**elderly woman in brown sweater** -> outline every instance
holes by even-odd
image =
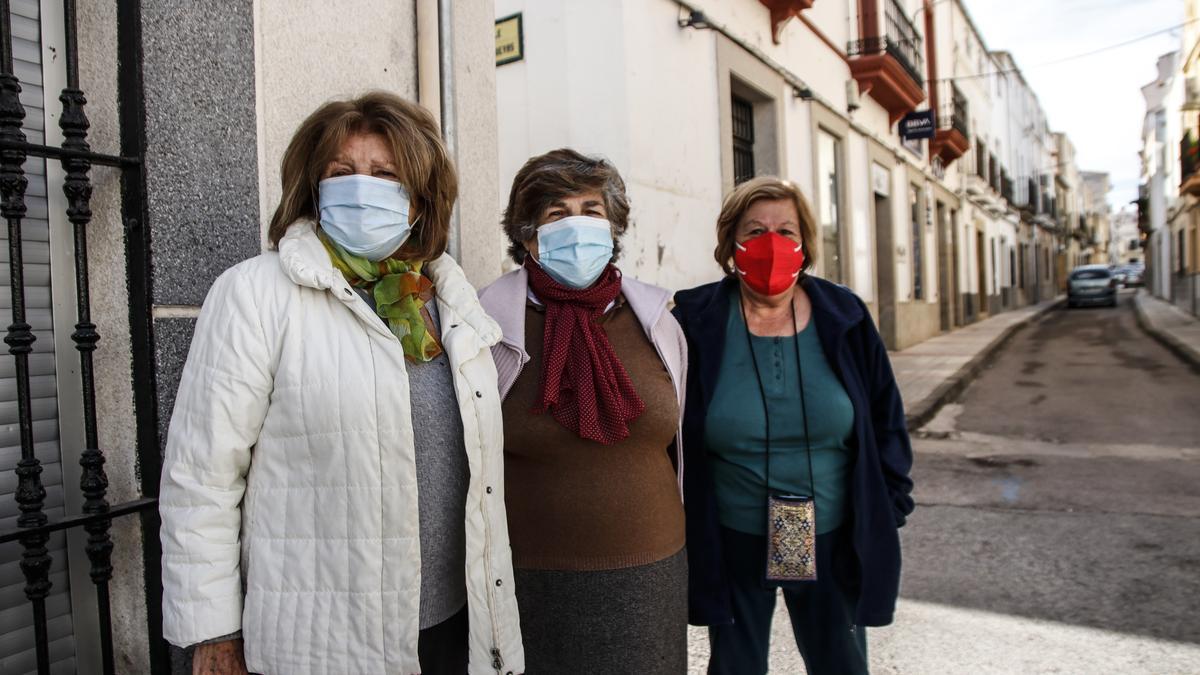
[[[629,204],[623,181],[612,164],[565,148],[530,159],[516,175],[503,221],[513,259],[521,265],[480,292],[485,310],[500,323],[504,338],[492,349],[498,370],[505,431],[505,487],[518,602],[529,673],[683,673],[686,669],[686,573],[679,436],[686,358],[683,335],[668,309],[669,291],[633,281],[616,268],[620,239],[628,226]]]

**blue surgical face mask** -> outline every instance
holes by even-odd
[[[537,229],[538,251],[537,263],[554,279],[565,286],[581,289],[591,286],[598,278],[612,258],[613,249],[612,225],[605,219],[582,216],[570,216],[542,226]]]
[[[409,217],[410,204],[408,194],[399,183],[360,174],[325,179],[319,182],[319,199],[320,225],[328,236],[348,252],[375,261],[389,257],[406,241],[411,232]]]

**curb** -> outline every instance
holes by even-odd
[[[959,395],[999,350],[1019,331],[1051,311],[1062,306],[1065,302],[1065,298],[1057,298],[1024,319],[1007,327],[956,372],[948,378],[929,395],[909,408],[906,414],[906,426],[910,433],[915,432],[931,420],[944,405]]]
[[[1166,331],[1154,326],[1143,309],[1141,302],[1143,291],[1139,290],[1133,299],[1136,321],[1139,327],[1148,335],[1153,338],[1186,363],[1195,373],[1200,373],[1200,352],[1177,337]]]

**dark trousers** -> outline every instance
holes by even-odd
[[[818,581],[793,583],[785,586],[783,593],[796,642],[810,675],[867,674],[868,670],[865,628],[854,624],[855,597],[851,564],[855,561],[847,533],[839,529],[816,537]],[[772,618],[776,603],[777,589],[764,583],[766,538],[722,528],[725,566],[732,591],[734,624],[709,627],[711,655],[708,671],[709,675],[759,675],[767,673]]]
[[[418,655],[423,675],[467,675],[469,650],[468,641],[468,612],[465,606],[458,613],[441,623],[419,631]]]

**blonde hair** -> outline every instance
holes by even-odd
[[[423,261],[435,259],[446,250],[453,206],[457,196],[457,176],[432,115],[422,107],[387,92],[371,92],[354,99],[328,102],[317,109],[300,125],[285,151],[282,162],[282,198],[271,220],[268,235],[271,246],[276,246],[291,224],[302,218],[317,220],[318,184],[325,168],[337,155],[347,138],[360,133],[376,133],[384,137],[395,158],[397,177],[409,194],[414,212],[420,216],[412,234],[396,255],[405,259]]]
[[[801,271],[806,272],[816,263],[816,254],[813,250],[812,243],[816,235],[815,220],[806,198],[794,184],[774,176],[761,176],[743,182],[726,195],[716,224],[717,244],[713,255],[726,274],[734,274],[732,261],[736,245],[737,226],[745,213],[756,201],[788,199],[794,203],[799,219],[798,223],[805,260]]]

